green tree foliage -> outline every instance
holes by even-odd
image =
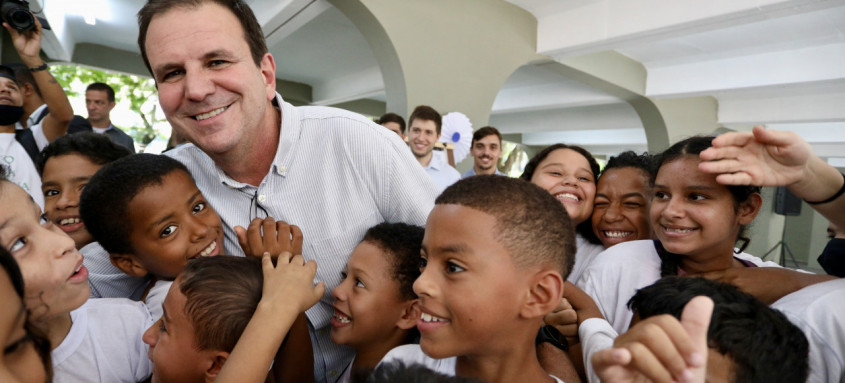
[[[155,85],[152,79],[137,76],[103,71],[71,64],[72,65],[54,65],[50,67],[50,71],[63,87],[69,97],[85,97],[72,89],[71,85],[74,81],[78,81],[85,85],[95,82],[102,82],[108,84],[114,89],[117,102],[126,101],[130,102],[130,109],[139,115],[144,125],[129,127],[129,133],[135,141],[146,145],[158,136],[167,139],[153,128],[160,120],[155,117],[159,105]]]

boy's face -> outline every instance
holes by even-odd
[[[131,228],[130,242],[135,252],[134,256],[149,273],[164,278],[174,278],[182,271],[189,260],[202,256],[215,256],[222,253],[224,241],[221,219],[204,198],[188,174],[180,170],[176,170],[164,176],[161,185],[152,184],[140,191],[129,203],[129,216]]]
[[[335,343],[352,346],[357,350],[366,345],[373,345],[383,341],[396,332],[399,320],[408,302],[399,296],[399,283],[391,277],[391,266],[388,262],[388,255],[377,246],[369,242],[361,242],[353,251],[342,275],[343,281],[331,292],[335,300],[333,305],[335,312],[331,322],[331,338]]]
[[[44,196],[46,217],[72,238],[75,242],[77,250],[94,241],[93,237],[89,234],[84,224],[80,219],[79,208],[80,195],[84,187],[101,166],[92,162],[87,157],[78,154],[68,154],[51,157],[45,164],[42,179],[42,191]]]
[[[143,334],[143,341],[149,345],[149,357],[153,364],[152,382],[204,382],[205,372],[211,363],[206,359],[208,352],[197,350],[194,328],[190,319],[185,312],[186,298],[180,289],[180,281],[178,278],[171,286],[163,303],[163,316]]]
[[[480,211],[459,205],[443,204],[435,206],[428,218],[421,251],[422,263],[422,274],[414,284],[414,291],[419,297],[421,317],[417,324],[421,334],[420,346],[425,353],[434,358],[477,355],[487,352],[498,352],[512,348],[515,341],[512,336],[525,331],[519,325],[519,312],[530,285],[530,273],[526,273],[515,264],[509,251],[505,249],[497,237],[495,228],[496,218]]]
[[[42,218],[40,208],[24,190],[8,181],[0,181],[0,242],[12,255],[19,264],[25,283],[25,303],[30,313],[31,320],[36,321],[52,318],[69,312],[81,306],[87,300],[90,293],[88,282],[88,271],[83,265],[83,257],[75,248],[73,240],[51,222]]]

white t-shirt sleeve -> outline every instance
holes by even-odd
[[[162,304],[173,282],[170,281],[158,280],[148,293],[144,301],[151,315],[153,321],[157,321],[163,314]]]
[[[641,240],[621,243],[606,250],[595,257],[576,285],[593,298],[603,315],[617,333],[621,333],[627,330],[633,317],[633,313],[627,306],[627,302],[636,293],[637,289],[650,285],[660,278],[660,271],[661,261],[651,240]]]
[[[615,339],[618,335],[606,320],[599,318],[592,318],[582,322],[578,329],[579,336],[582,347],[583,363],[588,380],[588,382],[600,382],[591,362],[592,356],[598,351],[611,348]]]
[[[154,323],[143,303],[120,298],[104,298],[102,299],[90,299],[81,307],[72,313],[73,325],[68,336],[52,353],[54,357],[54,382],[127,382],[140,382],[152,374],[152,364],[148,356],[148,346],[142,342],[143,333]]]

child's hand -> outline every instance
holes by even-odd
[[[591,361],[597,374],[603,382],[609,383],[626,382],[682,382],[701,383],[705,381],[707,350],[707,333],[714,303],[710,298],[698,296],[692,299],[685,307],[680,321],[669,315],[654,316],[636,324],[627,332],[617,337],[612,348],[599,351],[594,354]]]
[[[276,266],[274,266],[269,253],[263,255],[262,261],[264,280],[262,298],[258,305],[275,309],[296,308],[297,312],[303,312],[317,303],[325,291],[325,286],[324,282],[313,283],[317,268],[317,264],[314,260],[306,262],[301,255],[293,255],[289,252],[283,252],[278,256]]]
[[[290,225],[283,221],[276,221],[273,217],[268,217],[264,219],[257,218],[253,219],[247,230],[240,226],[235,226],[235,231],[238,237],[238,241],[246,256],[251,256],[262,257],[265,252],[269,253],[274,260],[280,254],[284,252],[288,252],[292,254],[302,254],[303,236],[301,230],[295,225]]]
[[[554,326],[562,335],[568,339],[578,337],[578,318],[575,310],[566,298],[561,298],[561,300],[557,307],[550,313],[545,315],[544,320],[545,324]]]
[[[603,318],[602,314],[597,306],[590,296],[573,284],[567,281],[564,285],[564,290],[563,297],[555,310],[545,316],[544,319],[545,323],[553,326],[565,336],[571,345],[579,342],[578,337],[578,326],[584,321],[591,318]]]

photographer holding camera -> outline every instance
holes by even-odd
[[[12,69],[5,66],[0,66],[0,161],[7,168],[9,179],[24,188],[43,209],[43,200],[40,177],[33,162],[40,151],[52,141],[65,133],[73,116],[73,111],[64,90],[48,70],[48,66],[40,57],[42,30],[41,22],[33,18],[34,25],[21,30],[19,24],[13,21],[14,27],[4,18],[3,26],[10,34],[15,48],[23,64],[32,74],[50,111],[42,120],[31,126],[23,126],[19,124],[24,113],[23,100],[25,89],[20,86]]]

